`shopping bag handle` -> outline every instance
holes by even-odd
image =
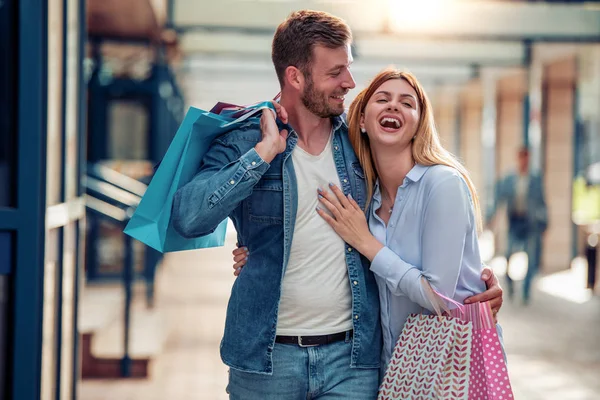
[[[422,287],[424,291],[426,296],[429,300],[437,316],[441,318],[444,313],[450,316],[450,311],[448,306],[443,302],[439,296],[436,296],[437,293],[430,283],[423,275],[420,279]],[[421,308],[421,314],[424,310],[424,307]]]
[[[440,293],[434,289],[434,292],[443,299],[444,299],[457,306],[460,311],[464,313],[464,305],[463,305],[448,297]]]
[[[451,313],[446,303],[439,300],[440,299],[446,300],[452,304],[456,305],[462,315],[465,313],[465,306],[446,296],[442,294],[434,288],[430,283],[425,277],[421,277],[421,282],[426,294],[438,315],[442,314],[440,309],[449,314]]]
[[[234,120],[223,125],[225,127],[236,124],[250,118],[258,113],[263,111],[265,109],[270,109],[277,117],[276,111],[271,101],[265,101],[267,102],[262,102],[255,105],[255,109],[245,114]]]

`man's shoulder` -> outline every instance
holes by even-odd
[[[239,144],[247,143],[248,144],[254,145],[260,141],[262,137],[262,134],[260,128],[260,123],[257,121],[248,121],[242,125],[235,128],[217,137],[214,141],[220,142],[226,145]]]

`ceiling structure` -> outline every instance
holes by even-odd
[[[104,29],[121,33],[122,37],[147,38],[151,42],[161,41],[176,44],[185,61],[179,70],[191,85],[190,92],[202,89],[208,84],[216,87],[226,81],[246,80],[260,88],[275,78],[270,59],[271,40],[277,26],[292,10],[313,9],[327,11],[345,19],[352,28],[354,36],[354,59],[353,72],[359,85],[364,84],[381,69],[389,65],[412,70],[426,86],[454,85],[462,86],[483,71],[513,71],[526,65],[532,54],[551,59],[580,46],[600,43],[600,5],[595,2],[569,2],[465,0],[137,0],[128,2],[130,10],[123,12],[123,4],[114,0],[88,0],[88,21],[91,33],[101,35]],[[270,92],[276,89],[276,84],[264,90]],[[154,9],[154,16],[147,12]]]
[[[305,8],[323,10],[344,18],[353,29],[355,40],[355,57],[358,67],[370,72],[388,64],[411,67],[419,71],[424,68],[427,76],[435,75],[440,79],[455,80],[458,68],[461,76],[471,76],[474,66],[512,67],[526,63],[528,43],[600,43],[600,8],[591,3],[577,4],[449,0],[374,0],[364,1],[340,0],[336,1],[298,0],[221,0],[217,1],[173,0],[171,15],[173,24],[179,33],[183,53],[192,56],[233,56],[256,60],[269,60],[271,38],[277,26],[291,11]]]

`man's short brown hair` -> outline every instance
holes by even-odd
[[[274,36],[272,47],[272,60],[281,86],[283,87],[286,67],[293,66],[302,71],[305,75],[309,74],[315,45],[321,45],[333,49],[348,45],[352,40],[352,33],[345,21],[326,12],[307,10],[292,12],[286,20],[279,25]]]

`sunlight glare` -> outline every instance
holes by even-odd
[[[443,22],[444,15],[450,10],[453,0],[389,0],[390,14],[391,15],[390,24],[391,28],[396,32],[405,32],[418,33],[419,31],[437,27]]]

